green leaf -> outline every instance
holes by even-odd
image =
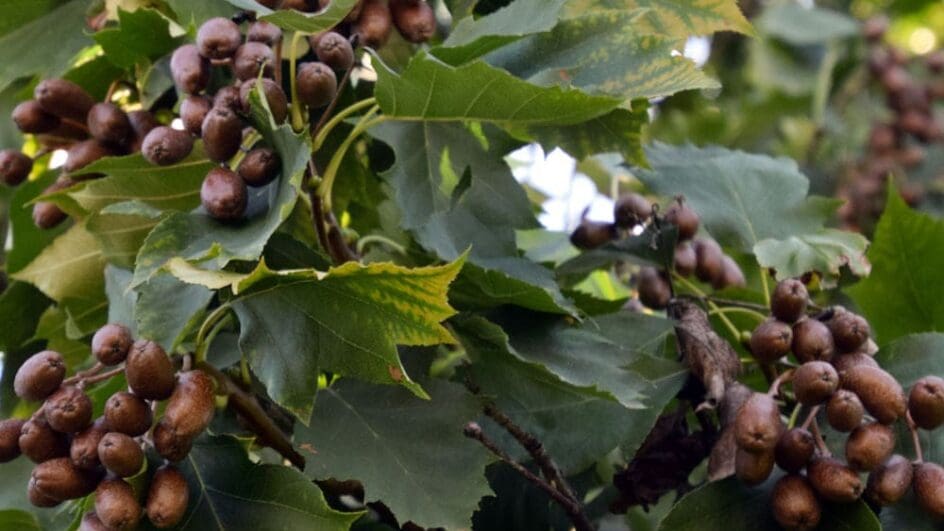
[[[14,281],[0,295],[0,322],[5,323],[0,332],[0,352],[9,352],[19,347],[32,337],[39,319],[51,301],[46,297],[35,287],[27,283]]]
[[[450,291],[450,300],[465,308],[478,309],[492,308],[508,304],[548,313],[576,315],[576,307],[561,292],[550,270],[523,258],[510,257],[510,258],[491,261],[475,260],[483,265],[468,263]]]
[[[847,291],[869,321],[878,340],[885,343],[910,333],[930,331],[944,331],[944,285],[939,276],[944,267],[944,251],[941,246],[944,236],[944,221],[911,210],[893,188],[890,186],[885,211],[877,226],[867,257],[873,265],[872,275]]]
[[[156,11],[149,9],[140,9],[130,12],[118,9],[118,27],[105,29],[94,34],[93,38],[101,46],[109,60],[119,67],[126,68],[145,63],[162,56],[173,50],[178,42],[169,34],[169,21]]]
[[[806,46],[825,43],[834,40],[857,36],[860,31],[858,21],[842,13],[821,7],[808,8],[792,2],[785,2],[767,6],[757,21],[757,26],[764,34],[798,46]]]
[[[551,151],[558,146],[579,161],[598,153],[619,152],[628,163],[639,166],[647,166],[642,144],[642,127],[649,123],[647,100],[637,100],[632,102],[632,110],[617,109],[605,115],[571,126],[547,126],[531,127],[524,130],[523,134],[532,138],[543,146],[546,153]]]
[[[274,11],[252,0],[226,0],[232,5],[257,12],[260,19],[265,20],[287,30],[297,31],[302,33],[315,34],[331,29],[340,23],[354,7],[358,0],[333,0],[326,9],[314,14],[307,14],[292,10],[282,10]]]
[[[675,39],[682,39],[695,35],[706,36],[719,31],[735,31],[749,35],[753,35],[753,29],[738,7],[736,0],[570,0],[567,5],[567,16],[580,16],[592,10],[609,9],[628,9],[647,8],[646,14],[640,21],[641,27],[646,33],[670,36]]]
[[[488,55],[484,60],[539,85],[572,86],[597,94],[604,94],[625,101],[670,95],[684,90],[718,88],[719,84],[705,74],[690,60],[671,53],[677,46],[677,41],[662,34],[650,35],[639,33],[638,28],[642,11],[614,11],[592,13],[563,21],[550,32],[525,38]]]
[[[83,20],[88,3],[86,0],[72,0],[0,37],[0,88],[4,88],[18,78],[36,75],[51,77],[60,75],[66,71],[76,55],[82,48],[94,44],[85,33],[85,25],[77,22]]]
[[[7,254],[5,264],[7,272],[12,274],[24,268],[31,262],[50,244],[59,236],[68,229],[68,225],[64,224],[52,229],[46,230],[38,228],[32,220],[32,201],[42,194],[43,190],[54,182],[57,177],[57,172],[46,172],[37,179],[25,182],[18,187],[14,193],[9,206],[9,216],[13,245]]]
[[[169,7],[174,11],[177,16],[177,20],[182,26],[186,26],[191,23],[197,27],[210,18],[219,17],[230,18],[237,10],[235,7],[224,0],[203,0],[196,2],[189,0],[165,0]]]
[[[40,531],[42,530],[37,519],[34,515],[24,511],[16,510],[4,510],[0,512],[0,529],[4,529],[22,531]]]
[[[105,268],[105,288],[108,301],[108,322],[121,324],[129,328],[134,334],[136,331],[136,325],[134,317],[134,311],[137,299],[137,294],[129,288],[133,273],[129,270],[110,265]]]
[[[860,234],[836,229],[822,229],[815,233],[790,237],[784,240],[766,239],[757,243],[753,250],[760,266],[775,269],[777,280],[798,277],[806,273],[815,271],[822,274],[825,287],[835,287],[843,267],[847,267],[856,276],[865,277],[869,275],[871,266],[865,254],[869,241]]]
[[[6,0],[3,5],[4,13],[4,17],[0,21],[0,36],[5,34],[46,14],[62,4],[66,3],[67,0]]]
[[[521,80],[501,69],[477,61],[458,67],[453,67],[423,52],[419,52],[411,60],[404,71],[398,74],[391,70],[374,54],[373,62],[378,78],[374,94],[385,116],[402,120],[446,121],[471,120],[520,125],[570,125],[603,115],[615,108],[620,101],[609,97],[588,95],[578,90],[538,86]]]
[[[722,245],[750,254],[758,242],[769,238],[780,239],[817,232],[832,215],[839,202],[819,197],[806,197],[810,182],[799,170],[795,162],[785,158],[774,158],[716,147],[673,146],[658,143],[645,150],[653,170],[640,170],[637,175],[652,191],[667,197],[683,195],[700,217],[703,226]]]
[[[347,531],[353,522],[361,516],[362,512],[340,512],[330,508],[319,488],[297,470],[279,465],[255,465],[248,459],[245,451],[236,440],[226,437],[204,437],[197,441],[187,458],[180,465],[181,472],[187,477],[190,493],[188,510],[178,529],[182,531],[232,531],[252,529],[315,529],[327,531]]]
[[[459,20],[443,44],[430,52],[434,55],[449,64],[458,65],[478,57],[527,35],[549,31],[557,24],[566,0],[517,0],[488,15],[477,18],[469,16]]]
[[[368,500],[382,500],[402,522],[411,521],[423,527],[468,528],[480,498],[491,493],[483,475],[489,457],[488,452],[463,435],[463,424],[477,417],[480,411],[480,404],[459,385],[439,380],[422,383],[430,394],[430,400],[421,400],[401,388],[377,386],[355,381],[343,380],[321,393],[308,427],[296,427],[296,441],[313,453],[305,472],[315,478],[357,479],[362,483]]]
[[[352,262],[332,269],[324,276],[312,271],[290,272],[265,281],[264,274],[255,274],[248,278],[263,283],[263,287],[234,300],[232,306],[241,324],[240,347],[254,371],[273,399],[304,421],[310,416],[322,370],[379,383],[403,385],[419,396],[425,396],[425,392],[407,375],[396,350],[396,345],[431,345],[454,342],[452,335],[439,323],[455,313],[448,304],[445,295],[449,285],[458,273],[465,257],[445,266],[410,269],[387,263],[376,263],[365,266]]]
[[[124,267],[133,268],[138,251],[153,228],[158,224],[158,220],[141,216],[127,215],[93,214],[86,221],[86,226],[89,232],[95,236],[101,246],[103,256],[107,262]]]
[[[650,224],[641,234],[628,237],[610,242],[596,249],[585,251],[559,265],[557,269],[558,275],[575,279],[581,279],[592,271],[606,268],[617,262],[625,261],[658,267],[663,267],[671,262],[674,256],[674,251],[677,238],[677,229],[671,226],[660,228]]]
[[[146,338],[156,342],[170,352],[181,342],[182,336],[187,330],[194,317],[201,314],[213,296],[213,292],[201,286],[184,283],[169,274],[160,274],[136,288],[138,296],[134,310],[134,319],[136,323],[137,337]]]
[[[16,279],[31,283],[53,300],[60,301],[70,298],[94,299],[100,297],[103,292],[104,282],[102,274],[105,264],[99,244],[91,234],[80,224],[76,224],[57,238],[38,256],[29,265],[12,276]]]

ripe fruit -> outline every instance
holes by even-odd
[[[226,168],[214,168],[209,172],[202,185],[200,195],[202,204],[210,216],[221,221],[236,221],[243,217],[248,203],[248,192],[246,188],[246,184],[237,174]]]
[[[146,400],[163,400],[169,397],[173,392],[175,384],[174,368],[165,351],[156,343],[146,340],[138,340],[133,345],[126,362],[126,375],[128,383],[135,395]]]
[[[46,112],[38,102],[34,100],[28,100],[17,105],[12,112],[12,118],[19,130],[24,133],[35,134],[40,134],[47,133],[57,128],[61,122],[59,117],[53,114]]]
[[[355,22],[352,28],[352,33],[358,37],[358,43],[375,49],[381,47],[388,39],[393,27],[392,16],[384,0],[364,0],[362,6],[360,15]]]
[[[319,61],[327,65],[335,70],[348,70],[354,65],[354,52],[349,40],[333,30],[321,35],[311,37],[310,41]]]
[[[789,475],[779,479],[774,488],[771,498],[771,505],[774,516],[779,525],[785,529],[794,530],[811,530],[817,527],[821,518],[821,508],[814,491],[806,477],[798,475]]]
[[[789,353],[792,341],[792,328],[787,324],[772,318],[758,326],[751,335],[750,342],[750,351],[755,358],[764,363],[772,363]]]
[[[67,118],[84,124],[89,111],[97,102],[80,86],[72,82],[61,79],[48,79],[39,83],[34,90],[34,98],[46,112],[63,118]]]
[[[687,277],[692,275],[695,271],[697,259],[694,247],[688,242],[681,242],[676,247],[674,255],[674,267],[676,272],[681,275]]]
[[[895,433],[890,427],[877,423],[868,423],[858,427],[851,433],[846,442],[846,459],[850,467],[860,471],[872,471],[882,464],[893,452],[895,445]]]
[[[32,169],[33,163],[32,159],[17,150],[8,149],[0,151],[0,181],[9,186],[16,186],[25,181]]]
[[[110,531],[108,527],[100,520],[94,511],[85,514],[83,517],[78,531]]]
[[[841,376],[842,386],[857,394],[866,410],[882,424],[891,424],[906,412],[906,399],[902,388],[895,378],[882,369],[863,365],[859,365],[843,372]]]
[[[815,441],[811,433],[807,430],[803,428],[792,428],[784,433],[779,439],[775,448],[775,460],[777,465],[782,469],[789,473],[797,473],[806,466],[809,461],[813,456],[816,448]]]
[[[14,378],[14,388],[16,395],[25,400],[36,401],[44,400],[59,388],[64,378],[66,370],[64,359],[59,353],[50,350],[46,350],[33,355],[20,366]]]
[[[216,106],[208,114],[202,125],[201,134],[204,144],[204,149],[209,159],[218,162],[226,162],[239,151],[242,139],[242,121],[234,112],[224,107]]]
[[[671,297],[671,289],[664,275],[654,267],[642,267],[637,276],[637,289],[640,301],[646,306],[653,309],[662,309],[666,308]]]
[[[171,58],[170,68],[175,85],[181,92],[189,94],[198,94],[206,88],[210,80],[211,66],[209,59],[201,55],[197,46],[192,44],[185,44],[176,49]]]
[[[138,502],[133,489],[128,483],[121,479],[106,479],[100,483],[95,491],[95,511],[99,518],[105,525],[118,530],[135,529],[140,519],[142,510]]]
[[[724,255],[719,245],[712,240],[705,240],[699,239],[694,242],[694,247],[696,254],[696,262],[695,275],[701,281],[710,283],[724,274]]]
[[[213,417],[215,410],[215,384],[212,378],[202,371],[198,370],[193,370],[181,374],[177,385],[167,404],[161,423],[172,429],[177,436],[192,440],[206,429]]]
[[[288,101],[284,91],[279,85],[272,80],[267,78],[254,82],[249,82],[242,84],[239,91],[240,105],[241,109],[246,113],[250,112],[250,91],[260,83],[268,105],[273,117],[277,124],[282,123],[288,115]]]
[[[881,506],[887,506],[896,503],[906,494],[912,483],[913,475],[913,464],[907,459],[897,454],[891,456],[886,462],[872,472],[869,476],[865,493],[865,497],[871,501]]]
[[[62,503],[62,500],[57,500],[41,492],[36,486],[35,482],[31,479],[28,483],[27,493],[30,503],[36,507],[45,508],[49,508],[54,507]]]
[[[857,473],[837,459],[830,457],[813,458],[807,468],[807,472],[810,482],[816,492],[824,499],[828,501],[843,503],[855,501],[862,494],[862,485]]]
[[[275,45],[282,40],[283,34],[281,29],[277,26],[268,22],[259,20],[253,23],[249,28],[247,35],[247,40],[251,42],[259,42],[271,46]]]
[[[157,424],[152,434],[153,438],[154,448],[160,456],[172,462],[178,462],[184,459],[190,452],[192,445],[192,440],[178,436],[172,428],[162,422]]]
[[[179,131],[167,126],[160,126],[150,131],[145,137],[142,144],[142,154],[151,164],[162,166],[172,165],[185,159],[191,152],[193,148],[193,140],[187,132]]]
[[[44,201],[39,201],[33,205],[32,217],[35,225],[39,228],[44,229],[50,229],[60,224],[67,218],[67,214],[58,207],[55,203]],[[60,176],[55,183],[51,185],[44,190],[42,195],[47,195],[71,187],[75,182],[65,176]]]
[[[818,360],[828,361],[832,358],[835,351],[832,335],[826,325],[814,318],[805,318],[794,324],[792,329],[793,333],[792,352],[801,363]]]
[[[415,43],[421,43],[426,42],[434,35],[436,27],[436,18],[432,9],[425,0],[390,0],[389,7],[395,27],[406,40]]]
[[[100,464],[98,456],[98,445],[101,440],[109,431],[103,416],[94,422],[90,427],[75,436],[72,441],[70,451],[70,458],[73,464],[79,468],[86,470],[91,470],[97,468]]]
[[[152,478],[146,504],[146,513],[152,524],[158,528],[169,528],[177,524],[184,517],[189,501],[189,488],[185,478],[175,466],[165,465],[157,470]]]
[[[213,103],[212,107],[222,107],[230,110],[234,112],[239,112],[243,110],[243,107],[240,98],[240,90],[243,85],[238,86],[230,85],[219,89],[213,97]]]
[[[880,367],[873,357],[861,352],[840,354],[832,358],[831,362],[841,377],[845,372],[854,367],[862,365],[878,368]]]
[[[334,98],[338,88],[337,78],[333,70],[326,64],[319,62],[309,62],[299,66],[297,74],[297,87],[299,99],[310,108],[314,109],[324,107]]]
[[[772,453],[783,430],[779,409],[773,397],[762,393],[754,393],[740,409],[735,420],[735,431],[737,444],[741,448],[754,453],[770,452],[773,459]]]
[[[37,490],[50,498],[60,501],[81,498],[91,493],[95,488],[95,480],[99,474],[81,470],[73,465],[68,458],[63,457],[46,461],[37,465],[32,472],[30,480]]]
[[[259,42],[249,41],[239,47],[236,51],[233,61],[233,72],[239,80],[244,81],[257,78],[261,69],[263,77],[273,77],[276,60],[274,51],[267,45]]]
[[[938,519],[944,518],[944,467],[934,463],[924,462],[916,465],[914,469],[913,482],[915,495],[922,508]]]
[[[46,400],[44,414],[50,426],[57,431],[65,433],[76,433],[83,430],[90,425],[92,418],[92,411],[93,405],[91,400],[82,390],[74,386],[66,386],[61,388]]]
[[[281,159],[275,151],[269,148],[262,147],[253,149],[242,160],[237,168],[237,173],[245,182],[248,186],[257,187],[265,186],[273,181],[278,175],[281,169]]]
[[[0,463],[6,463],[18,457],[21,453],[19,445],[19,439],[21,431],[25,421],[20,419],[7,419],[0,422]]]
[[[98,446],[98,454],[100,462],[104,465],[107,470],[120,477],[129,477],[138,473],[144,463],[144,453],[140,446],[130,437],[124,433],[110,432],[103,437]]]
[[[803,364],[794,372],[793,387],[797,400],[801,403],[808,406],[818,405],[826,401],[839,387],[839,377],[835,369],[828,362],[820,361],[812,361]]]
[[[698,231],[700,220],[699,216],[681,200],[676,200],[666,209],[664,217],[666,221],[678,227],[678,237],[679,241],[683,241],[692,239]]]
[[[730,287],[744,287],[746,284],[746,280],[740,266],[730,256],[722,255],[722,273],[711,282],[714,289],[722,289]]]
[[[737,448],[735,456],[735,473],[739,480],[746,485],[751,486],[757,485],[765,481],[770,475],[773,469],[774,461],[774,456],[772,451],[758,452],[751,452],[741,448]]]
[[[23,425],[18,442],[23,455],[38,464],[52,459],[69,455],[69,441],[66,435],[52,429],[44,419],[40,418],[28,421]]]
[[[843,309],[839,309],[830,320],[826,323],[832,333],[834,340],[836,346],[840,352],[853,352],[860,348],[869,338],[870,330],[869,324],[863,317]]]
[[[136,152],[140,151],[143,144],[144,139],[149,132],[161,125],[156,119],[152,113],[144,110],[133,111],[128,113],[128,118],[134,133],[134,137],[131,143],[130,148],[132,152]]]
[[[101,142],[119,146],[127,144],[134,133],[126,113],[113,103],[104,102],[95,104],[90,110],[87,119],[87,125],[92,136]]]
[[[615,225],[609,223],[599,222],[584,219],[571,235],[570,240],[573,245],[579,249],[585,250],[589,250],[597,248],[609,242],[617,237]]]
[[[944,379],[936,376],[927,376],[918,380],[913,386],[909,395],[908,406],[911,417],[918,427],[928,430],[932,430],[944,424]]]
[[[179,111],[181,120],[186,131],[193,135],[200,135],[203,122],[212,107],[212,103],[210,99],[204,96],[190,95],[185,98],[181,103]]]
[[[92,352],[101,363],[111,366],[124,362],[133,343],[133,338],[129,329],[123,325],[111,323],[100,328],[93,337],[91,344]]]
[[[110,431],[123,433],[133,437],[144,434],[152,426],[153,415],[151,409],[145,401],[131,393],[125,392],[117,392],[108,399],[105,405],[104,416]]]
[[[827,419],[830,425],[839,432],[850,432],[860,425],[864,416],[865,410],[861,401],[855,393],[844,389],[840,389],[831,397],[827,403],[826,410]]]
[[[80,170],[93,163],[105,157],[111,156],[116,154],[116,152],[96,139],[89,139],[75,144],[69,148],[67,158],[63,168],[74,180],[81,180],[99,177],[101,174],[85,174],[79,173]]]
[[[198,30],[196,38],[196,45],[201,55],[209,59],[224,59],[232,57],[242,42],[242,36],[238,26],[231,20],[219,16],[206,21]]]
[[[793,323],[799,319],[805,312],[809,295],[807,290],[803,283],[796,279],[788,279],[778,283],[771,297],[771,312],[779,320],[789,323]]]

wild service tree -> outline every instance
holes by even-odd
[[[738,529],[933,529],[944,516],[942,334],[944,323],[944,223],[909,208],[919,194],[899,177],[944,136],[933,114],[944,60],[918,63],[882,43],[886,24],[875,18],[864,27],[839,12],[773,3],[751,24],[733,0],[481,0],[285,0],[40,1],[0,3],[0,108],[12,118],[0,125],[5,284],[0,299],[0,416],[0,529],[370,530]],[[727,88],[676,53],[687,38],[714,34],[720,51],[772,36],[816,64],[816,92],[794,97],[814,111],[802,165],[818,172],[831,166],[817,163],[844,129],[844,102],[878,85],[894,114],[873,128],[855,180],[839,192],[849,203],[809,194],[810,181],[793,160],[731,149],[723,122],[710,130],[717,146],[647,141],[650,101],[686,92],[659,105],[663,119],[652,128],[658,138],[676,138],[688,126],[696,140],[701,107],[746,107],[759,101],[743,95],[765,77]],[[535,219],[541,195],[516,181],[504,156],[529,143],[564,150],[615,190],[614,222],[584,220],[571,235],[542,230]],[[872,243],[853,228],[868,230],[888,197]]]

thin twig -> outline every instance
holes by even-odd
[[[916,463],[921,463],[924,461],[923,456],[923,450],[920,441],[917,427],[909,411],[906,411],[906,419],[909,430],[910,430],[916,458]]]
[[[819,411],[821,406],[814,406],[811,410],[801,426],[801,428],[805,429],[809,429],[811,425],[814,421]]]
[[[322,249],[334,260],[328,241],[327,234],[325,227],[324,216],[321,199],[317,192],[316,188],[312,186],[307,186],[308,194],[311,203],[312,217],[312,222]]]
[[[810,428],[818,447],[820,451],[824,457],[831,457],[832,454],[825,442],[818,427],[818,423],[814,420],[810,425]]]
[[[83,387],[103,381],[107,380],[122,373],[125,369],[124,366],[120,366],[109,371],[89,377],[79,381],[77,385]]]
[[[354,68],[353,66],[347,70],[340,81],[339,80],[337,91],[312,131],[312,138],[315,138],[324,126],[336,108],[342,93],[346,87]]]
[[[245,391],[228,376],[211,365],[204,362],[196,364],[198,368],[210,374],[215,378],[229,398],[228,403],[241,415],[248,421],[253,432],[259,436],[260,441],[271,447],[300,470],[305,470],[305,457],[298,453],[284,433],[274,424],[269,416],[262,408],[255,396]]]
[[[98,373],[105,368],[105,365],[99,362],[98,362],[90,368],[86,370],[78,372],[70,378],[65,379],[62,383],[62,385],[70,385],[86,378],[94,375]]]
[[[792,379],[794,374],[794,369],[790,369],[780,374],[771,384],[767,394],[770,396],[774,397],[778,395],[782,384]]]

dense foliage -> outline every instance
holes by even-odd
[[[944,298],[940,175],[944,54],[907,54],[884,16],[857,21],[846,2],[809,8],[791,2],[614,0],[37,0],[0,2],[0,114],[0,210],[0,354],[0,529],[374,530],[395,529],[553,530],[934,529],[944,517],[944,379]],[[545,196],[514,173],[508,155],[529,144],[564,151],[615,202],[613,219],[579,219],[568,233],[546,230],[536,220]],[[704,67],[678,53],[697,37],[710,37],[711,55]],[[932,1],[892,9],[901,20],[936,12]]]

